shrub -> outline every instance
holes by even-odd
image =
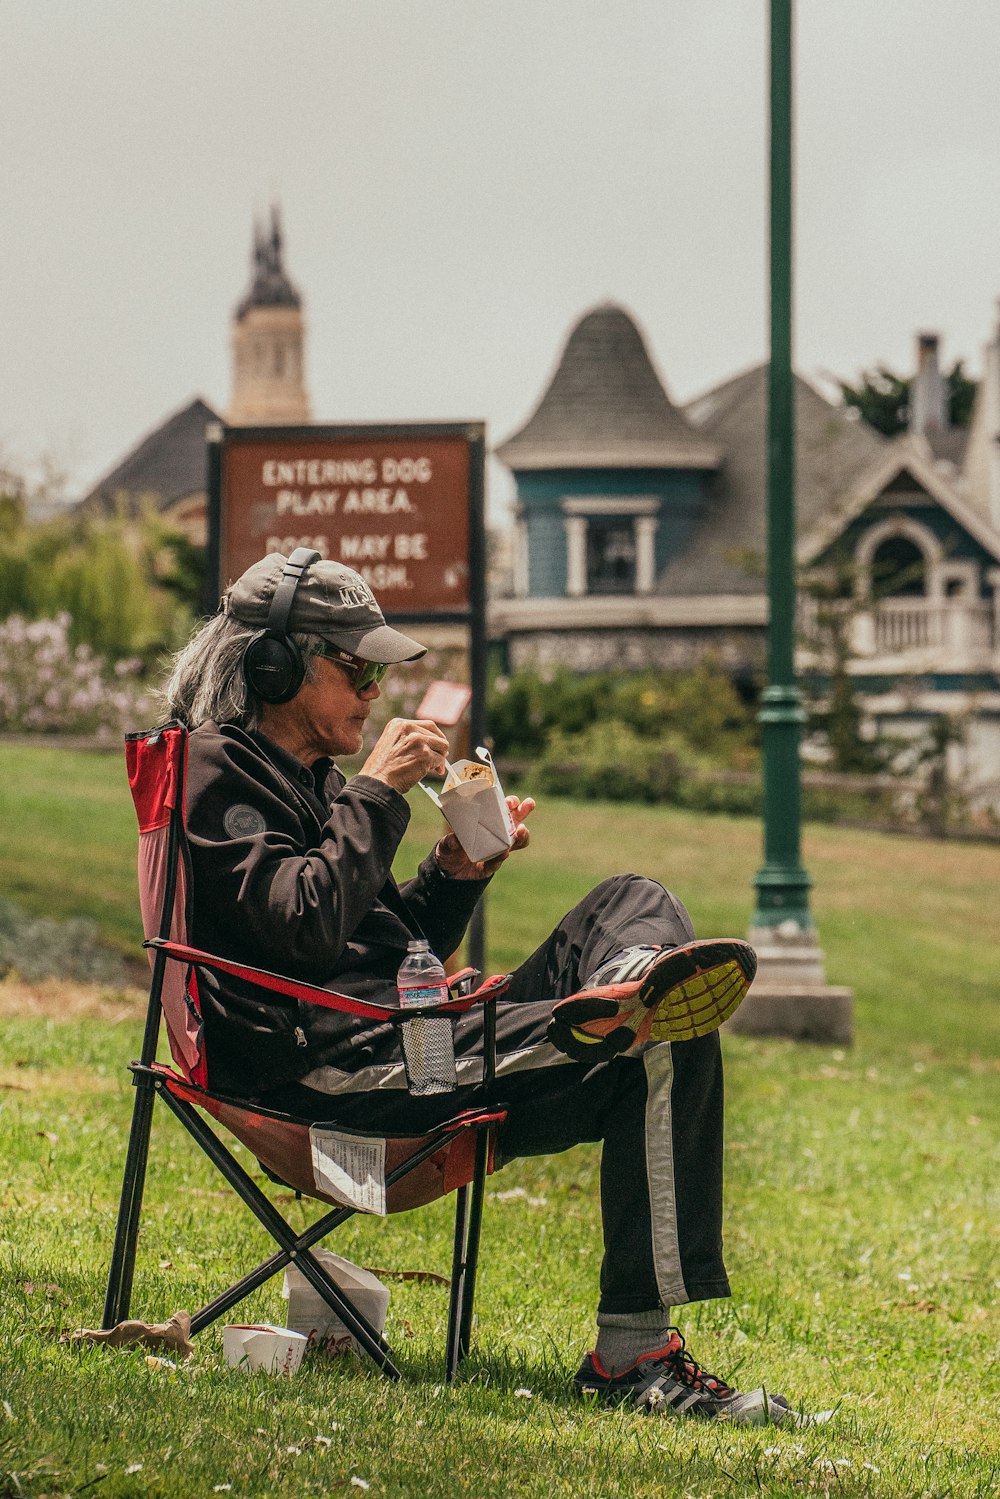
[[[0,624],[0,729],[7,732],[72,733],[114,738],[156,716],[152,701],[137,678],[141,663],[133,657],[110,665],[86,644],[71,645],[69,616],[63,612],[52,619],[28,621],[16,614]]]
[[[586,734],[597,725],[626,725],[636,738],[662,745],[665,738],[687,748],[694,756],[728,768],[751,768],[756,760],[757,731],[753,707],[744,702],[726,674],[708,658],[691,672],[600,673],[583,675],[560,671],[546,677],[534,671],[496,678],[491,689],[489,708],[490,729],[497,754],[514,758],[547,756],[558,735],[571,737]]]
[[[679,783],[684,773],[683,747],[667,740],[656,741],[643,738],[629,725],[618,723],[593,724],[581,733],[570,735],[557,730],[550,735],[546,750],[533,768],[531,779],[540,791],[583,798],[653,802],[675,800]]]

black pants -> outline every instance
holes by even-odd
[[[573,1062],[547,1041],[546,1032],[553,1002],[579,990],[602,962],[623,948],[636,944],[676,945],[694,938],[685,907],[661,886],[640,876],[624,875],[604,881],[563,918],[545,942],[513,973],[509,989],[497,1005],[497,1078],[493,1100],[508,1110],[498,1138],[499,1161],[560,1151],[582,1142],[602,1142],[601,1203],[605,1250],[601,1274],[601,1312],[629,1313],[730,1294],[722,1254],[723,1077],[718,1033],[686,1043],[650,1045],[642,1052],[595,1065]],[[461,1018],[454,1029],[459,1088],[450,1094],[410,1097],[399,1056],[387,1052],[355,1074],[320,1066],[303,1081],[269,1095],[267,1102],[302,1116],[389,1135],[420,1133],[453,1114],[482,1102],[482,1015],[478,1007]]]

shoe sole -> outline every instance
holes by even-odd
[[[670,1416],[687,1416],[696,1420],[718,1420],[725,1423],[757,1427],[784,1424],[807,1424],[805,1419],[790,1410],[783,1396],[771,1397],[763,1387],[744,1394],[735,1394],[729,1399],[714,1401],[701,1398],[697,1391],[668,1378],[644,1388],[640,1386],[615,1386],[613,1382],[578,1377],[573,1381],[577,1392],[582,1399],[595,1398],[606,1404],[632,1404],[647,1415]]]
[[[610,1028],[604,1039],[609,1047],[619,1054],[648,1042],[683,1042],[711,1034],[733,1014],[745,997],[756,971],[756,955],[750,945],[736,939],[720,940],[706,939],[667,952],[657,961],[642,981],[632,1003],[642,1006],[646,1013],[637,1015],[637,1024]]]

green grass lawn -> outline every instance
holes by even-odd
[[[150,1367],[143,1355],[60,1345],[59,1332],[98,1322],[132,1096],[121,1064],[137,1051],[141,1026],[136,1001],[0,985],[0,1148],[5,1165],[0,1205],[0,1495],[324,1495],[328,1494],[509,1496],[784,1495],[992,1496],[1000,1491],[1000,1238],[1000,926],[997,897],[1000,850],[809,828],[804,848],[830,980],[855,987],[857,1044],[848,1052],[727,1036],[727,1256],[734,1298],[691,1307],[678,1318],[702,1363],[742,1382],[768,1384],[809,1408],[839,1407],[833,1423],[810,1431],[746,1431],[581,1408],[567,1382],[591,1336],[600,1248],[596,1149],[513,1164],[490,1182],[474,1352],[458,1387],[441,1386],[446,1291],[436,1285],[393,1281],[388,1326],[407,1378],[394,1387],[352,1366],[309,1364],[289,1383],[225,1369],[219,1328],[209,1329],[181,1368]],[[513,965],[595,879],[633,867],[669,883],[688,901],[701,934],[745,931],[761,840],[756,823],[659,809],[550,801],[533,817],[534,845],[497,879],[488,917],[492,967]],[[117,758],[0,748],[0,892],[40,915],[90,915],[122,951],[135,941],[132,811]],[[156,1124],[133,1310],[152,1319],[195,1306],[269,1248],[251,1217],[221,1190],[171,1118]],[[450,1255],[450,1205],[350,1225],[333,1246],[361,1264],[446,1271]],[[405,874],[437,828],[432,808],[414,796],[414,826],[399,863]],[[283,1320],[277,1282],[246,1308],[254,1317]],[[286,1203],[295,1223],[312,1218],[309,1205]]]

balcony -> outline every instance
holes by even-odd
[[[906,597],[885,598],[870,608],[858,610],[856,605],[846,601],[841,605],[847,624],[852,654],[869,671],[962,673],[1000,670],[1000,643],[995,612],[991,604],[976,600],[934,600]],[[825,653],[824,632],[818,623],[817,601],[805,596],[800,600],[800,627],[803,646],[817,664]]]

